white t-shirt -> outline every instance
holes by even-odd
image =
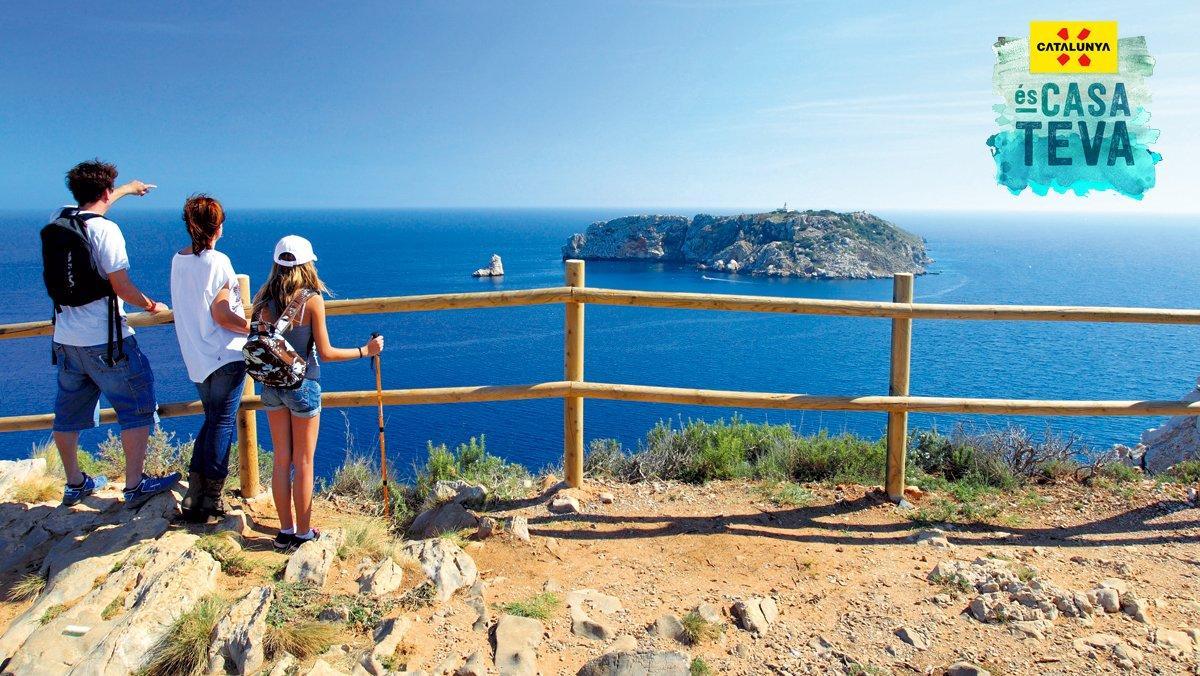
[[[84,305],[75,307],[63,307],[56,317],[53,340],[59,344],[75,346],[94,346],[107,344],[109,339],[108,330],[108,299],[100,299]],[[87,236],[92,250],[92,254],[102,275],[106,278],[109,274],[129,268],[125,239],[117,224],[101,216],[89,216],[84,212]],[[124,337],[132,336],[135,332],[126,324],[124,302],[118,298],[117,304],[121,317],[121,327]],[[55,212],[52,218],[57,218],[60,212]]]
[[[243,335],[219,326],[212,317],[211,306],[220,290],[226,288],[230,290],[230,306],[235,313],[244,314],[238,281],[229,258],[223,253],[213,250],[207,250],[198,255],[176,253],[172,260],[170,285],[176,335],[191,381],[200,383],[221,366],[234,361],[243,361],[242,348],[246,339]]]

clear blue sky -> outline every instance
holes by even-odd
[[[191,191],[211,191],[232,206],[621,206],[798,207],[856,208],[1194,211],[1200,152],[1200,3],[1061,2],[957,3],[861,3],[682,0],[605,2],[10,3],[3,10],[4,41],[0,41],[0,208],[42,207],[63,202],[62,172],[77,160],[96,155],[118,163],[123,176],[159,183],[161,190],[138,206],[174,207]],[[1122,36],[1145,34],[1158,61],[1152,122],[1162,130],[1159,185],[1140,204],[1121,198],[1012,197],[995,184],[985,140],[992,131],[991,45],[997,35],[1025,35],[1030,19],[1118,19]]]

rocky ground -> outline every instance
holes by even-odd
[[[34,574],[46,582],[27,599],[0,603],[0,653],[6,674],[128,673],[142,668],[184,612],[211,595],[227,601],[209,635],[202,669],[212,673],[641,674],[968,673],[1200,673],[1200,512],[1187,502],[1186,487],[1142,481],[1107,489],[1064,483],[1004,497],[989,523],[929,528],[862,486],[812,486],[783,500],[761,484],[719,481],[705,486],[588,482],[583,489],[566,489],[549,479],[520,501],[480,503],[477,488],[450,484],[438,488],[442,502],[413,525],[421,533],[451,533],[395,543],[363,543],[364,516],[322,501],[316,517],[326,536],[287,557],[270,550],[275,524],[269,498],[250,501],[223,523],[189,527],[173,521],[179,494],[162,496],[133,513],[122,509],[114,492],[69,509],[46,504],[0,503],[1,583],[11,594]],[[333,647],[302,659],[263,652],[268,621],[303,588],[313,591],[299,611],[333,624],[339,633]],[[245,558],[236,567],[219,551],[200,546],[221,528],[242,533]],[[920,507],[936,498],[915,492],[908,496]]]

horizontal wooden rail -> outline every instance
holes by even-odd
[[[525,306],[568,302],[571,297],[571,289],[566,286],[508,291],[417,295],[393,297],[380,297],[326,301],[326,307],[328,315],[351,315],[385,313]],[[53,324],[48,320],[0,325],[0,340],[53,335]],[[128,314],[127,321],[130,326],[138,327],[173,324],[173,312],[166,311],[153,315],[144,312]]]
[[[510,291],[439,294],[335,300],[327,301],[327,314],[346,315],[523,306],[572,302],[625,306],[859,317],[925,319],[1084,322],[1200,325],[1200,310],[1190,309],[1111,307],[1099,306],[1049,306],[904,303],[763,296],[627,290],[564,286]],[[52,322],[45,320],[0,325],[0,340],[52,335]],[[128,315],[129,326],[140,327],[173,323],[173,314],[168,311],[154,315],[135,313]]]
[[[988,414],[1054,416],[1153,416],[1200,415],[1200,402],[1173,401],[1077,400],[1036,400],[911,396],[834,396],[699,389],[589,382],[570,383],[570,394],[586,398],[723,407],[737,407],[765,409],[820,410],[887,412],[965,413]]]
[[[681,309],[690,309],[906,319],[1003,320],[1167,324],[1200,325],[1200,310],[1109,307],[1101,306],[1044,306],[899,303],[889,302],[674,292],[621,290],[586,287],[573,290],[572,299],[579,302],[610,305]]]
[[[825,396],[802,394],[699,389],[577,381],[553,381],[533,384],[492,386],[468,386],[383,390],[384,405],[444,404],[577,397],[625,401],[755,409],[828,410],[868,412],[907,412],[1051,416],[1155,416],[1200,415],[1200,402],[1116,400],[1035,400],[912,396]],[[375,406],[377,402],[375,391],[325,392],[322,396],[322,407],[334,408]],[[51,429],[53,413],[0,418],[0,432],[25,431]],[[160,404],[159,415],[163,418],[203,414],[199,401]],[[262,410],[260,396],[250,395],[244,399],[243,409]],[[102,409],[101,420],[105,423],[116,422],[113,409]]]
[[[484,386],[466,386],[383,390],[384,405],[404,405],[437,404],[560,398],[568,395],[570,384],[564,380],[524,385]],[[322,394],[322,406],[332,408],[375,406],[379,402],[375,390],[361,391],[326,392]],[[52,429],[53,413],[0,418],[0,432],[8,432]],[[200,401],[161,404],[158,409],[159,418],[179,417],[204,414]],[[259,395],[245,395],[241,406],[243,410],[261,410],[263,406]],[[102,424],[116,422],[114,409],[101,409],[100,416]]]

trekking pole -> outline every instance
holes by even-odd
[[[387,463],[385,444],[384,412],[382,394],[381,365],[381,355],[375,355],[372,359],[375,374],[378,408],[379,447],[380,451],[383,495],[385,507],[385,514],[390,517],[392,510],[389,495]],[[372,339],[379,337],[379,332],[372,332]]]

